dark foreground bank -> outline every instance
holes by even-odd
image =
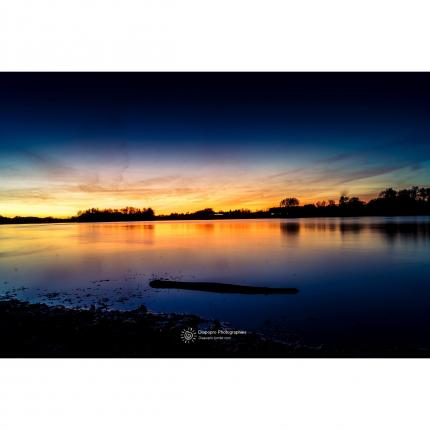
[[[54,358],[71,357],[94,358],[132,358],[157,357],[164,358],[183,357],[187,358],[206,357],[309,357],[321,356],[320,348],[309,348],[298,343],[288,344],[268,339],[258,334],[250,333],[234,336],[229,339],[190,339],[183,332],[192,328],[191,333],[197,334],[199,330],[209,332],[216,332],[226,329],[217,321],[208,321],[194,315],[170,314],[155,314],[148,312],[144,306],[131,311],[111,311],[96,309],[82,310],[42,304],[32,304],[16,300],[0,301],[0,330],[2,337],[0,352],[0,357],[23,358]]]
[[[282,342],[249,332],[230,336],[226,335],[232,329],[217,321],[208,321],[194,315],[174,314],[155,314],[150,312],[143,306],[131,311],[118,311],[99,309],[72,309],[61,306],[51,306],[44,304],[33,304],[14,299],[0,301],[0,330],[2,334],[0,346],[0,358],[213,358],[393,358],[430,357],[430,347],[419,347],[414,343],[395,347],[384,345],[383,338],[379,343],[365,341],[353,342],[340,342],[335,345],[307,346],[299,338],[288,342]]]

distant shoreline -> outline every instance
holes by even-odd
[[[77,224],[108,223],[137,222],[171,221],[207,221],[230,220],[256,220],[261,219],[265,220],[276,219],[283,220],[300,219],[323,218],[355,218],[370,217],[374,218],[383,217],[405,217],[430,216],[430,213],[410,213],[406,214],[402,213],[389,213],[385,214],[358,214],[336,215],[289,216],[263,216],[235,217],[210,217],[205,218],[185,217],[177,218],[160,216],[153,219],[139,220],[134,219],[130,220],[91,220],[85,221],[77,220],[72,218],[68,219],[48,219],[44,218],[27,220],[23,216],[21,220],[9,219],[6,221],[0,219],[0,225],[20,225],[43,224],[66,224],[70,223]]]
[[[0,224],[30,224],[53,223],[86,222],[160,221],[167,220],[206,220],[229,219],[285,219],[308,218],[380,216],[411,216],[430,215],[430,187],[422,187],[414,186],[410,188],[396,191],[392,188],[388,188],[380,192],[378,197],[367,202],[361,200],[357,197],[341,196],[337,205],[334,200],[324,201],[319,201],[314,204],[307,204],[301,205],[298,199],[294,197],[288,197],[280,201],[279,206],[254,211],[244,208],[240,209],[215,211],[212,207],[208,207],[194,212],[179,213],[175,211],[168,215],[156,215],[152,207],[140,208],[129,206],[120,209],[112,208],[106,208],[102,209],[95,207],[78,212],[76,216],[66,218],[26,216],[5,217],[0,215]]]

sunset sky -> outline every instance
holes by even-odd
[[[144,74],[57,74],[1,73],[0,78],[0,215],[69,216],[89,207],[152,207],[157,214],[192,211],[208,207],[220,210],[241,208],[262,209],[274,206],[285,196],[295,196],[303,203],[339,198],[340,194],[358,195],[366,201],[386,186],[430,185],[430,78],[428,74],[312,74],[209,74]]]

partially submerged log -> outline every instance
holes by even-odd
[[[159,279],[150,281],[149,285],[153,288],[164,289],[179,289],[210,292],[237,294],[261,294],[265,295],[278,294],[296,294],[300,291],[296,288],[281,288],[259,287],[238,285],[225,283],[205,282],[186,282],[163,280]]]

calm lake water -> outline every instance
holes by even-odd
[[[399,347],[428,348],[430,344],[430,217],[403,217],[375,218],[328,218],[289,220],[164,221],[159,222],[17,225],[0,225],[0,295],[53,304],[87,307],[93,304],[119,309],[132,309],[143,303],[152,311],[192,313],[230,323],[233,327],[256,330],[281,339],[299,338],[309,345],[329,344],[395,348]],[[255,295],[223,294],[176,290],[155,290],[149,286],[149,280],[159,277],[187,281],[211,281],[270,287],[296,287],[301,291],[296,295]]]

